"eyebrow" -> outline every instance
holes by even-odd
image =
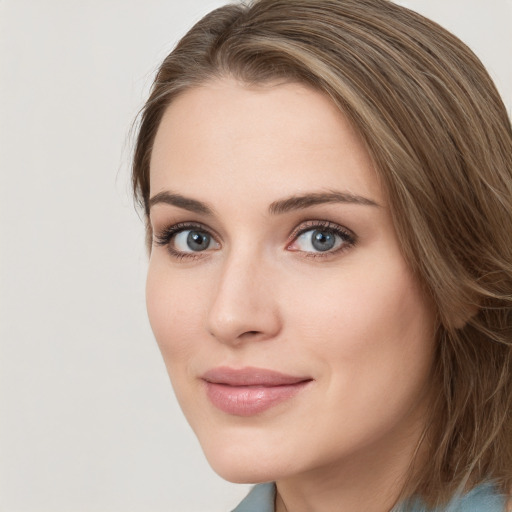
[[[179,194],[163,191],[150,198],[149,203],[149,208],[153,207],[154,205],[163,203],[178,207],[192,212],[210,216],[213,215],[214,211],[210,206],[203,202],[183,196]]]
[[[282,214],[287,212],[306,208],[321,204],[330,203],[345,203],[379,207],[380,205],[373,200],[347,192],[331,191],[326,192],[314,193],[309,193],[302,195],[295,195],[282,200],[274,201],[269,207],[270,214]]]
[[[309,208],[316,205],[330,203],[344,203],[378,207],[381,206],[373,200],[347,192],[331,191],[327,192],[309,193],[301,195],[294,195],[287,198],[272,202],[269,207],[269,213],[275,215],[283,214],[292,211]],[[150,208],[157,204],[167,204],[196,213],[212,216],[215,210],[206,203],[174,193],[167,191],[163,191],[150,198],[149,203]]]

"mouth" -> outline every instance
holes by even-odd
[[[202,377],[206,387],[206,394],[212,404],[225,413],[237,416],[252,416],[263,412],[281,403],[291,399],[310,384],[314,380],[310,377],[288,375],[268,369],[248,367],[241,369],[234,369],[226,367],[218,367],[206,372]]]

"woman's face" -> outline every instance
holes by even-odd
[[[376,456],[381,463],[403,455],[409,458],[424,424],[434,345],[434,312],[404,260],[384,194],[363,143],[327,96],[299,84],[247,86],[225,78],[188,91],[174,100],[166,112],[156,136],[151,163],[151,224],[154,235],[147,282],[147,304],[150,321],[179,401],[213,468],[226,479],[241,482],[268,481],[336,465],[347,468]]]

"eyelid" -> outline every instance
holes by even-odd
[[[318,229],[331,230],[335,232],[340,232],[353,239],[354,243],[357,241],[357,237],[353,231],[343,226],[338,224],[331,221],[321,220],[308,220],[298,225],[292,232],[289,237],[292,242],[297,238],[304,233],[313,229]]]
[[[339,224],[330,221],[322,220],[309,220],[298,225],[291,233],[286,248],[293,251],[301,254],[305,257],[312,258],[326,258],[353,247],[358,241],[357,235],[351,230]],[[340,247],[336,249],[323,252],[305,251],[291,249],[292,245],[298,240],[301,235],[315,229],[329,231],[344,239]]]
[[[214,235],[210,229],[200,223],[196,222],[179,222],[179,223],[167,225],[163,228],[158,230],[153,230],[153,242],[157,245],[165,245],[170,242],[172,236],[182,231],[189,230],[193,230],[204,231],[212,236],[217,239],[216,235]]]
[[[338,249],[332,251],[318,252],[294,250],[292,251],[302,253],[308,257],[328,257],[353,246],[357,243],[358,238],[354,232],[346,227],[331,221],[323,220],[308,220],[302,222],[293,229],[288,238],[286,245],[286,250],[291,250],[290,248],[302,234],[315,229],[322,230],[331,231],[338,236],[342,237],[344,242]],[[174,224],[168,225],[162,229],[153,231],[153,243],[158,246],[167,246],[167,249],[172,256],[179,259],[186,258],[199,258],[207,256],[212,250],[186,252],[178,251],[171,246],[171,242],[174,236],[181,232],[189,230],[195,230],[207,233],[216,242],[219,247],[213,250],[219,250],[222,247],[220,238],[215,231],[201,223],[192,222],[181,222]]]
[[[196,259],[205,257],[208,253],[212,253],[212,249],[203,251],[197,251],[185,252],[176,250],[172,247],[171,242],[175,236],[181,232],[189,230],[195,230],[203,232],[209,235],[216,243],[220,247],[221,246],[220,237],[211,229],[199,222],[181,222],[169,225],[160,230],[153,231],[153,243],[158,246],[166,247],[171,256],[177,259]],[[217,248],[213,250],[219,250]]]

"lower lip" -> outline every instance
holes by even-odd
[[[207,396],[214,406],[226,413],[233,415],[246,417],[261,413],[275,406],[292,398],[305,388],[312,381],[304,381],[292,384],[273,386],[229,386],[229,385],[206,382]]]

